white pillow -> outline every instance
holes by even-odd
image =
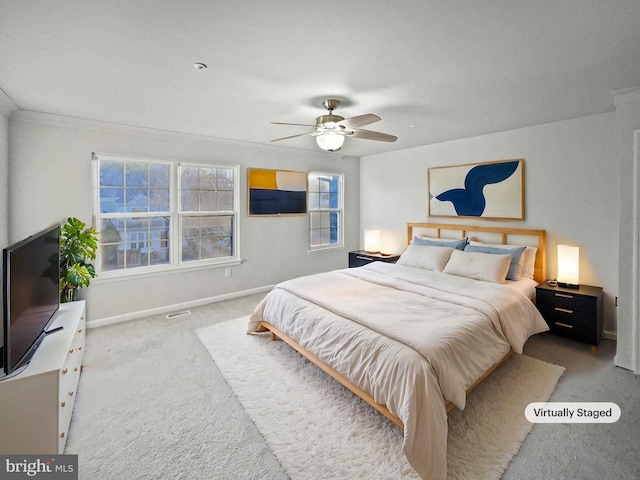
[[[495,283],[504,284],[510,265],[511,259],[511,255],[503,255],[475,252],[469,252],[454,250],[451,254],[450,258],[443,270],[443,273],[466,277],[478,280]]]
[[[535,262],[537,251],[537,247],[525,246],[525,249],[520,258],[520,269],[519,273],[520,277],[532,279],[534,278]],[[475,246],[484,246],[488,247],[508,249],[519,247],[522,245],[494,244],[488,244],[483,242],[471,240],[468,244]]]
[[[446,247],[422,245],[410,244],[402,254],[396,263],[401,265],[435,271],[442,271],[448,260],[454,248]]]

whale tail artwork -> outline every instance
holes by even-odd
[[[486,185],[502,182],[512,176],[519,166],[519,161],[512,161],[479,165],[472,168],[467,174],[464,181],[464,188],[457,188],[448,190],[435,196],[438,201],[451,201],[458,216],[481,216],[485,209],[486,205],[486,201],[483,190]]]

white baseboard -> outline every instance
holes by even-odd
[[[604,338],[608,339],[617,340],[617,331],[603,330],[603,332]]]
[[[191,308],[203,305],[241,297],[254,294],[269,292],[273,287],[273,285],[260,287],[216,296],[177,304],[170,305],[139,311],[88,321],[86,323],[86,328],[90,329],[122,322],[176,311],[187,308]]]

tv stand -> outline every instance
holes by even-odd
[[[0,454],[63,454],[65,446],[82,365],[85,342],[85,301],[78,301],[62,304],[49,331],[63,327],[54,335],[47,335],[33,355],[28,365],[19,374],[0,379]]]

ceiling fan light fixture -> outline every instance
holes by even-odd
[[[333,132],[325,132],[315,137],[318,145],[323,150],[331,152],[339,150],[342,146],[344,142],[344,136]]]

